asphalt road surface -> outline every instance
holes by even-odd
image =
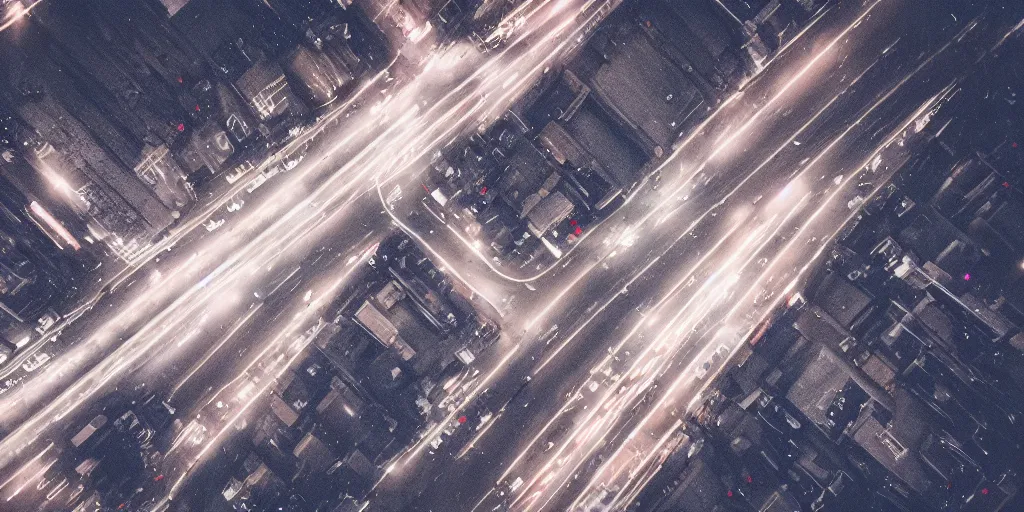
[[[467,436],[452,436],[451,444],[414,450],[381,482],[370,510],[581,510],[600,501],[614,509],[627,506],[657,465],[702,387],[746,336],[775,306],[788,299],[836,232],[928,136],[930,113],[955,91],[955,83],[1018,23],[1020,14],[963,5],[955,2],[883,1],[841,4],[828,11],[793,45],[679,147],[663,166],[659,190],[641,187],[618,214],[595,230],[558,267],[543,269],[520,290],[507,322],[526,328],[517,356],[492,384],[494,418]],[[441,254],[456,244],[443,225],[419,234]],[[489,266],[465,247],[461,252],[467,266]]]
[[[657,191],[649,179],[613,217],[592,229],[560,263],[525,279],[504,277],[442,226],[413,232],[439,261],[503,313],[503,338],[478,364],[484,376],[449,419],[486,390],[493,416],[477,429],[444,439],[441,424],[396,461],[374,491],[371,510],[565,510],[584,505],[598,490],[615,489],[613,499],[625,504],[657,459],[655,454],[715,368],[697,370],[714,352],[735,350],[746,331],[793,290],[835,231],[870,196],[927,133],[928,112],[954,91],[956,80],[1020,20],[998,12],[985,12],[954,0],[883,0],[836,5],[687,139],[664,163]],[[155,391],[167,396],[191,430],[155,470],[161,473],[141,494],[165,505],[180,497],[196,470],[209,460],[316,330],[322,309],[348,282],[371,248],[394,226],[381,190],[410,190],[431,151],[500,115],[546,68],[568,56],[613,3],[553,0],[528,5],[527,21],[502,50],[485,55],[462,45],[428,56],[419,72],[396,80],[379,74],[320,126],[293,144],[307,152],[301,163],[249,192],[249,174],[128,269],[110,277],[82,308],[3,370],[0,464],[0,498],[11,507],[61,510],[76,486],[47,480],[69,435],[103,407],[105,398],[116,392],[138,397]],[[514,493],[496,484],[523,480]],[[205,222],[226,221],[209,232]]]
[[[560,1],[531,3],[521,13],[525,22],[500,51],[484,54],[465,44],[428,55],[415,72],[398,80],[379,74],[311,134],[303,135],[291,146],[310,146],[303,161],[255,187],[249,175],[147,253],[137,264],[112,276],[76,313],[4,369],[2,439],[0,498],[14,506],[61,510],[76,493],[74,482],[50,481],[50,470],[63,464],[62,451],[69,436],[105,406],[114,392],[136,399],[152,391],[169,397],[185,423],[195,420],[203,435],[181,444],[153,471],[163,471],[141,494],[175,499],[195,469],[211,456],[302,347],[327,303],[341,290],[377,241],[394,227],[380,209],[374,185],[416,170],[412,166],[436,147],[504,111],[550,63],[572,51],[582,34],[609,11],[607,2]],[[288,284],[283,293],[277,290],[282,279]],[[210,403],[219,410],[210,415]]]

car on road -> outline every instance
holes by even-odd
[[[235,212],[240,211],[245,204],[245,200],[240,197],[236,196],[237,197],[232,198],[232,202],[226,208],[228,212]]]
[[[266,182],[268,178],[264,173],[259,174],[250,181],[246,188],[246,192],[252,193]]]
[[[695,371],[695,376],[697,380],[704,380],[711,371],[721,365],[730,355],[730,350],[725,345],[719,345]]]
[[[0,336],[0,365],[4,364],[7,361],[12,357],[17,348],[16,346],[4,337]]]
[[[525,483],[521,477],[517,477],[514,479],[506,479],[499,483],[497,489],[497,496],[507,501],[516,494],[516,493]]]
[[[553,449],[558,443],[562,441],[571,430],[575,424],[572,419],[566,419],[550,430],[544,440],[542,447],[542,452],[546,453]]]
[[[211,219],[204,223],[204,227],[208,232],[212,232],[221,227],[225,223],[225,219],[215,220]]]
[[[503,407],[503,409],[513,402],[522,395],[528,385],[532,380],[531,376],[528,375],[522,379],[521,383],[512,396],[508,399]],[[529,401],[527,400],[523,406],[529,406]]]
[[[279,268],[276,273],[273,268],[267,270],[272,273],[268,279],[261,280],[253,294],[255,298],[266,301],[272,297],[278,297],[283,290],[285,296],[294,291],[301,283],[301,277],[299,274],[302,266]]]

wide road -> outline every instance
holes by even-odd
[[[397,462],[378,487],[370,510],[573,510],[594,504],[588,501],[608,488],[605,505],[626,506],[645,479],[704,383],[719,369],[720,363],[699,370],[715,351],[732,354],[748,332],[796,289],[839,229],[883,184],[916,147],[929,137],[929,114],[956,90],[955,83],[1020,23],[1021,13],[994,2],[991,10],[954,1],[875,0],[839,3],[687,140],[663,165],[660,190],[641,187],[616,217],[595,228],[567,263],[545,271],[518,289],[506,323],[525,330],[515,356],[492,382],[494,417],[477,431],[452,439],[435,432],[439,447],[419,446]],[[440,226],[417,233],[438,253],[458,262],[465,273],[484,275],[491,267]],[[521,479],[514,493],[508,486]],[[524,375],[533,379],[522,388]]]
[[[63,509],[75,486],[48,480],[71,433],[102,408],[105,398],[115,391],[136,399],[151,391],[170,396],[184,424],[198,422],[203,438],[177,447],[156,484],[169,499],[177,498],[191,474],[206,461],[259,399],[304,343],[326,304],[340,291],[376,241],[392,228],[389,217],[381,214],[374,184],[419,171],[413,165],[437,147],[503,112],[550,64],[573,50],[583,33],[610,11],[608,2],[563,0],[525,3],[522,23],[504,49],[483,55],[470,45],[454,46],[427,56],[414,75],[394,82],[376,76],[348,107],[333,114],[338,126],[328,129],[300,165],[276,176],[251,193],[225,195],[146,256],[146,263],[129,270],[87,302],[74,322],[60,328],[55,340],[45,339],[51,360],[7,372],[12,381],[0,399],[6,414],[0,424],[7,433],[0,443],[0,499],[23,508]],[[477,281],[484,300],[500,301],[505,285]],[[283,278],[289,283],[283,297],[266,297]],[[212,232],[201,227],[206,220],[226,220]],[[210,404],[229,404],[216,415],[204,414]],[[240,211],[226,212],[240,198],[247,202]]]

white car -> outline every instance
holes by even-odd
[[[284,162],[284,170],[286,171],[291,170],[298,166],[299,162],[300,164],[304,158],[304,155],[301,155],[296,158],[288,160]]]
[[[259,174],[247,185],[246,190],[247,192],[252,193],[266,182],[268,178],[264,173]]]
[[[520,477],[518,477],[510,484],[509,489],[511,493],[515,493],[519,488],[521,488],[524,483],[523,479]]]
[[[220,227],[225,223],[225,219],[215,220],[211,219],[204,223],[204,227],[208,232],[212,232]]]

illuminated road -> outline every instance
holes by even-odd
[[[20,507],[39,505],[60,509],[75,492],[72,484],[50,481],[48,471],[60,461],[60,447],[53,446],[100,411],[104,397],[116,391],[139,399],[149,389],[170,394],[183,422],[200,417],[201,440],[177,444],[157,481],[143,494],[154,495],[159,487],[173,499],[191,474],[219,445],[308,340],[323,306],[342,288],[376,242],[390,228],[389,219],[379,213],[374,185],[414,171],[413,165],[434,148],[504,111],[550,63],[572,49],[581,33],[608,12],[606,3],[561,1],[527,4],[524,23],[503,51],[485,56],[470,47],[455,47],[428,57],[420,74],[382,89],[377,76],[349,109],[337,111],[339,126],[324,135],[324,147],[311,151],[302,164],[250,193],[227,194],[149,254],[147,265],[124,272],[105,288],[48,344],[67,343],[67,349],[54,348],[52,360],[28,367],[12,366],[5,377],[12,380],[0,400],[6,414],[1,424],[9,433],[0,443],[1,499]],[[279,281],[282,272],[289,284],[282,300],[263,288]],[[505,289],[477,282],[484,298],[501,296]],[[209,233],[199,225],[227,216],[226,222]],[[249,204],[229,216],[224,213],[240,196]],[[226,404],[219,413],[209,414],[210,404]]]
[[[836,7],[681,146],[662,168],[662,188],[641,187],[614,218],[594,229],[576,252],[526,285],[500,276],[443,229],[417,233],[441,261],[504,314],[505,338],[481,363],[484,377],[467,402],[487,386],[495,391],[495,418],[461,444],[425,445],[440,434],[438,427],[397,461],[370,504],[374,510],[500,508],[565,510],[600,487],[618,486],[622,504],[630,500],[629,482],[641,482],[662,441],[697,388],[691,366],[721,345],[732,351],[748,328],[775,302],[851,211],[848,202],[880,185],[900,154],[884,154],[882,163],[864,171],[877,149],[904,124],[919,118],[975,56],[962,50],[981,39],[997,40],[1013,23],[956,13],[919,0],[886,0]],[[579,44],[582,34],[605,15],[610,4],[577,0],[525,3],[526,21],[506,48],[488,56],[461,45],[429,57],[421,74],[391,83],[376,76],[318,137],[306,134],[292,146],[315,145],[301,164],[248,193],[248,176],[101,293],[57,338],[52,360],[26,371],[27,355],[6,370],[4,379],[21,379],[0,396],[7,436],[0,442],[0,499],[17,509],[61,509],[75,487],[46,480],[66,438],[98,412],[103,397],[114,391],[140,397],[151,390],[168,394],[186,428],[160,468],[162,477],[143,494],[177,497],[197,468],[209,459],[318,328],[318,316],[392,222],[381,210],[382,193],[397,185],[408,191],[432,150],[500,115],[545,69]],[[500,496],[494,482],[523,479],[516,493]],[[223,218],[227,222],[210,233],[201,224]],[[238,212],[226,212],[239,196],[248,203]],[[653,457],[635,461],[638,451]]]
[[[456,444],[411,452],[382,482],[370,510],[506,510],[582,510],[607,489],[601,510],[625,507],[660,461],[658,451],[672,443],[678,420],[719,364],[697,371],[713,352],[733,353],[747,332],[794,289],[836,231],[927,135],[914,132],[927,124],[928,112],[956,90],[951,85],[1020,20],[1001,11],[980,16],[965,6],[951,13],[947,4],[885,0],[835,7],[792,50],[749,85],[664,164],[661,191],[636,193],[621,213],[589,236],[589,248],[577,250],[575,260],[529,282],[536,292],[519,287],[520,304],[539,304],[528,314],[517,315],[528,335],[517,357],[492,386],[494,419]],[[440,252],[458,245],[439,227],[421,235]],[[489,271],[479,258],[462,258],[478,275]],[[534,379],[521,388],[524,374]]]

